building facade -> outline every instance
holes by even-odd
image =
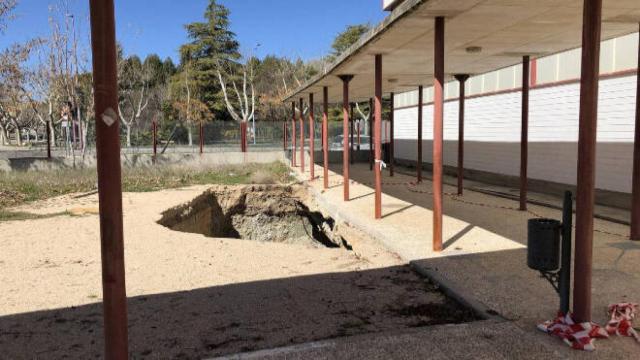
[[[529,179],[543,184],[576,185],[576,173],[579,106],[580,48],[534,60],[531,64],[531,76],[529,132]],[[520,160],[522,64],[471,77],[466,83],[465,132],[465,169],[493,175],[504,180],[519,176]],[[638,53],[638,33],[602,42],[598,130],[597,165],[597,189],[625,195],[631,192]],[[417,118],[418,90],[395,95],[395,153],[397,159],[413,163],[417,158]],[[446,83],[445,91],[444,146],[444,165],[454,167],[457,163],[458,117],[458,82]],[[424,88],[423,159],[430,162],[432,147],[432,88]]]

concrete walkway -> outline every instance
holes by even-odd
[[[535,359],[545,360],[563,358],[552,347],[542,342],[528,343],[522,340],[527,336],[520,328],[510,322],[480,321],[468,324],[435,326],[409,330],[360,335],[310,343],[218,358],[215,360],[274,360],[278,359],[295,360],[322,359],[364,359],[369,360],[412,359],[431,359],[435,360],[462,359],[474,360],[483,359],[491,360],[512,359]]]
[[[322,178],[308,183],[309,172],[297,173],[317,195],[318,200],[331,215],[369,233],[418,269],[437,276],[446,287],[457,290],[468,301],[500,314],[508,323],[495,322],[491,339],[509,348],[509,337],[516,333],[522,342],[532,344],[529,356],[511,356],[509,352],[501,354],[508,358],[537,358],[539,346],[552,349],[553,355],[562,358],[585,358],[593,355],[571,350],[559,341],[536,330],[537,323],[554,317],[558,307],[558,299],[550,284],[526,267],[526,223],[529,218],[540,216],[560,219],[561,211],[547,207],[531,205],[530,212],[517,211],[517,203],[513,200],[468,190],[463,197],[447,195],[444,201],[444,233],[445,249],[440,255],[431,252],[431,182],[425,181],[419,185],[412,185],[413,177],[401,174],[391,178],[384,171],[383,220],[373,219],[373,190],[370,185],[374,177],[367,164],[357,164],[351,167],[351,202],[342,201],[342,180],[340,166],[331,170],[329,190],[322,190]],[[594,321],[604,325],[607,319],[606,308],[608,304],[625,301],[640,302],[640,277],[636,268],[640,262],[640,244],[629,241],[626,237],[628,226],[597,219],[594,244],[593,299]],[[613,337],[596,343],[598,358],[617,359],[637,359],[640,353],[640,345],[628,338]],[[407,350],[402,341],[391,336],[384,342],[352,339],[347,341],[363,348]],[[351,350],[340,351],[337,344],[330,358],[367,358],[353,355]],[[472,358],[501,358],[495,354],[479,350]],[[472,342],[490,344],[486,336],[476,333]],[[454,193],[455,187],[445,185],[444,193]],[[450,336],[459,332],[458,326],[450,326]],[[322,168],[316,166],[316,176],[322,176]],[[452,348],[464,346],[461,338]],[[485,327],[493,328],[491,323],[485,323]],[[423,353],[416,349],[414,355]],[[417,340],[423,335],[415,334]],[[286,356],[274,358],[297,358]]]
[[[397,253],[406,261],[411,261],[432,258],[467,255],[499,251],[522,249],[523,245],[484,228],[475,226],[467,221],[449,216],[444,216],[444,250],[441,254],[433,252],[431,232],[433,216],[431,210],[413,202],[411,198],[402,199],[383,193],[383,219],[374,222],[374,190],[366,184],[363,171],[369,172],[367,166],[355,166],[353,169],[361,182],[352,181],[350,185],[350,202],[344,202],[342,176],[330,171],[329,189],[323,190],[321,178],[309,184],[310,190],[316,194],[318,202],[337,220],[342,220],[366,232],[381,241],[391,250]],[[428,190],[421,186],[408,186],[415,191],[414,196],[422,196],[420,192]],[[409,179],[396,179],[400,184],[395,186],[405,187]],[[308,179],[309,172],[299,176],[300,179]],[[322,169],[317,167],[316,174],[322,174]]]

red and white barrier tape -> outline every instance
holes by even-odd
[[[608,338],[609,336],[607,332],[595,323],[576,323],[571,314],[565,315],[560,312],[555,320],[546,322],[538,325],[538,329],[546,333],[559,337],[568,345],[574,349],[579,350],[591,351],[595,350],[594,341],[600,338]]]
[[[615,334],[620,336],[631,337],[640,343],[640,336],[637,331],[633,328],[632,323],[639,308],[639,304],[627,303],[611,304],[608,309],[611,318],[604,329],[595,323],[576,323],[571,314],[564,315],[560,312],[555,320],[546,322],[538,325],[538,329],[546,333],[559,337],[568,345],[575,349],[580,350],[591,351],[595,350],[594,343],[595,339],[603,339]]]
[[[637,331],[633,328],[632,323],[639,308],[639,304],[627,303],[621,303],[619,304],[613,304],[609,306],[609,313],[611,318],[605,328],[610,335],[616,334],[620,336],[633,337],[636,341],[640,343],[640,336]]]

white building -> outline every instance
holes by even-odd
[[[558,191],[576,183],[580,62],[580,48],[533,60],[531,66],[531,78],[529,128],[529,176],[531,189],[537,191]],[[472,77],[466,82],[465,135],[465,168],[469,177],[512,185],[517,184],[520,167],[521,97],[522,65],[518,65]],[[597,163],[597,187],[601,203],[628,207],[631,189],[638,54],[638,32],[603,42],[601,53],[601,75],[599,105]],[[417,158],[417,118],[418,90],[395,95],[395,158],[412,164]],[[457,165],[458,115],[458,82],[449,82],[445,88],[444,151],[444,164],[452,169]],[[432,157],[432,88],[424,88],[423,159],[428,162]]]

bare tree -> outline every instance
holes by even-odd
[[[368,114],[365,114],[361,109],[358,103],[356,102],[355,104],[357,112],[359,113],[361,117],[364,122],[364,130],[363,134],[366,135],[371,135],[369,134],[368,133],[369,125],[369,121],[372,113],[372,109],[369,109],[369,110]]]
[[[83,156],[86,148],[86,136],[89,123],[89,118],[83,115],[82,109],[87,109],[88,114],[90,105],[86,102],[92,98],[85,93],[90,91],[81,83],[87,67],[87,58],[81,53],[86,50],[79,40],[77,32],[77,17],[71,11],[71,7],[68,0],[59,0],[57,4],[49,6],[49,17],[50,33],[38,48],[38,65],[31,71],[30,78],[31,89],[42,106],[32,107],[41,121],[46,123],[49,128],[53,145],[57,145],[55,128],[64,120],[58,114],[67,114],[67,118],[73,129],[73,134],[79,135],[74,143],[82,150]],[[75,150],[74,146],[68,146],[71,151],[75,157]]]
[[[149,92],[149,80],[147,72],[139,58],[135,57],[130,57],[120,62],[119,67],[120,93],[120,99],[118,105],[121,120],[126,130],[126,146],[131,148],[131,132],[132,128],[138,121],[149,104],[150,99]]]
[[[24,44],[15,44],[4,50],[0,55],[0,128],[2,135],[3,142],[7,144],[9,140],[9,131],[14,130],[16,141],[16,145],[21,146],[22,144],[21,133],[22,127],[22,113],[25,109],[25,106],[30,99],[30,95],[26,90],[27,73],[24,67],[24,63],[29,57],[31,51],[37,42],[35,41],[29,41]]]
[[[12,12],[17,4],[17,0],[0,0],[0,32],[4,32],[6,28],[6,22],[12,18]]]
[[[186,61],[183,65],[181,73],[177,74],[171,84],[162,84],[157,90],[157,97],[160,102],[166,99],[170,99],[172,105],[178,112],[178,118],[180,120],[176,123],[172,132],[172,138],[179,126],[183,126],[187,131],[189,147],[193,145],[193,124],[205,121],[212,116],[207,106],[199,98],[197,90],[198,88],[193,78],[193,66],[190,61]]]
[[[217,74],[224,97],[225,103],[227,110],[233,119],[240,124],[241,138],[241,147],[243,152],[247,152],[247,141],[246,137],[247,127],[247,123],[255,117],[255,105],[254,68],[253,59],[249,58],[242,64],[232,62],[228,62],[223,65],[220,62],[217,69]],[[232,99],[229,95],[229,84],[230,84],[236,98]],[[237,84],[241,81],[240,88]]]
[[[193,147],[192,121],[191,117],[192,109],[192,102],[190,76],[190,72],[189,72],[191,64],[189,63],[185,65],[184,78],[184,85],[186,96],[186,102],[182,112],[185,116],[186,121],[186,125],[188,132],[188,145]]]

